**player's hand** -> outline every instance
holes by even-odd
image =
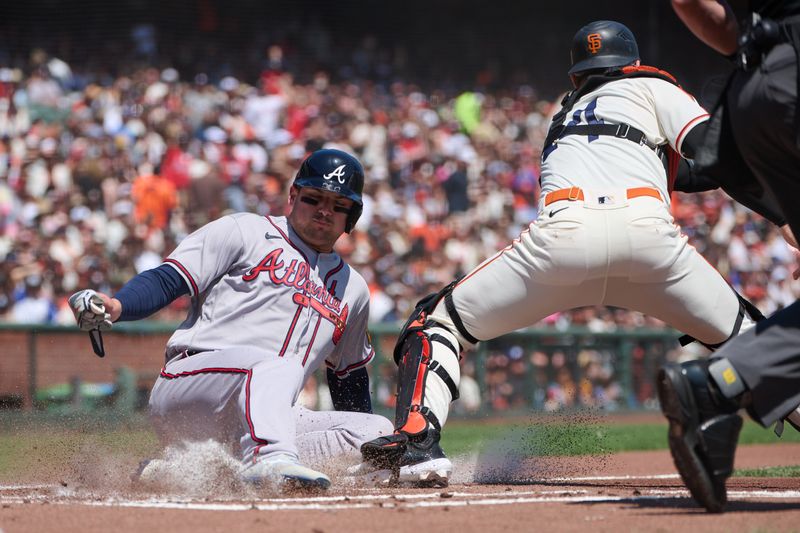
[[[111,314],[107,312],[107,302],[111,301],[107,296],[90,289],[75,292],[69,299],[69,303],[77,322],[78,327],[82,330],[87,331],[96,330],[105,331],[111,329],[112,325]]]

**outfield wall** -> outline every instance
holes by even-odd
[[[464,354],[462,398],[453,408],[456,414],[513,410],[556,410],[583,407],[600,407],[608,409],[632,409],[652,407],[656,398],[652,378],[659,363],[678,358],[677,332],[669,330],[638,330],[597,333],[581,327],[562,330],[539,328],[519,331],[479,345],[478,349]],[[131,372],[137,389],[145,396],[164,362],[164,347],[175,326],[171,324],[139,322],[115,326],[114,331],[103,334],[107,356],[101,359],[93,353],[87,334],[72,327],[0,324],[0,407],[30,409],[40,405],[48,393],[76,383],[107,384],[109,390],[118,382],[123,368]],[[370,368],[376,410],[387,412],[393,409],[395,367],[390,355],[398,332],[396,326],[378,325],[371,329],[377,356]],[[316,391],[310,391],[309,401],[323,403],[324,379],[318,381],[321,398],[315,398]]]

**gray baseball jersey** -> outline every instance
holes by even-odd
[[[301,358],[307,376],[324,363],[340,376],[366,364],[374,354],[367,332],[369,301],[369,291],[364,279],[335,253],[319,253],[307,246],[290,228],[285,217],[264,217],[245,212],[219,218],[188,236],[165,261],[179,272],[190,288],[193,306],[187,319],[167,343],[167,359],[185,351],[206,351],[238,346],[257,347],[280,357]]]
[[[369,296],[366,282],[335,253],[319,253],[308,247],[293,231],[284,217],[264,217],[244,213],[227,216],[208,224],[185,239],[164,262],[177,270],[190,288],[193,306],[187,319],[168,341],[165,365],[150,395],[150,411],[157,431],[164,441],[216,438],[225,442],[238,442],[245,461],[275,454],[299,455],[298,444],[315,449],[314,459],[328,459],[357,451],[363,440],[391,431],[391,425],[384,417],[362,413],[331,413],[321,430],[314,416],[301,416],[294,405],[305,381],[324,363],[340,377],[368,363],[374,354],[367,331]]]

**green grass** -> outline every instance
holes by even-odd
[[[140,456],[157,449],[157,439],[150,430],[115,430],[107,433],[85,433],[73,431],[50,433],[0,435],[0,474],[10,471],[24,471],[33,469],[41,462],[65,462],[87,450],[108,454],[128,454]]]
[[[735,470],[734,475],[742,477],[800,477],[800,465],[795,465],[791,466],[769,467],[764,468]]]
[[[98,416],[89,416],[84,413],[79,417],[52,417],[46,416],[26,418],[3,415],[0,419],[0,481],[22,478],[34,473],[53,469],[51,465],[68,464],[94,455],[101,459],[105,456],[125,456],[139,458],[152,454],[158,449],[158,440],[142,418],[115,419],[111,420]]]
[[[666,422],[657,424],[547,423],[482,425],[459,422],[448,425],[442,437],[442,444],[447,453],[453,456],[468,453],[477,453],[485,449],[507,450],[534,456],[571,455],[590,455],[627,451],[667,449]],[[787,427],[780,440],[774,433],[750,421],[745,421],[738,444],[766,444],[780,442],[800,442],[800,433]],[[734,476],[749,477],[800,477],[800,465],[734,471]]]
[[[640,450],[667,449],[666,423],[630,424],[610,424],[578,420],[574,423],[555,422],[522,424],[480,424],[460,422],[449,424],[443,434],[442,443],[445,450],[452,455],[475,452],[492,443],[521,449],[532,455],[544,456],[555,455],[585,455]],[[778,439],[771,430],[767,430],[752,422],[746,420],[739,440],[739,444],[765,444],[779,442],[800,442],[800,433],[788,427],[782,438]]]

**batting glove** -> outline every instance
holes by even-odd
[[[102,299],[95,290],[88,289],[74,293],[69,299],[69,303],[80,329],[85,331],[98,330],[103,331],[110,330],[112,326],[109,313],[107,313]]]

